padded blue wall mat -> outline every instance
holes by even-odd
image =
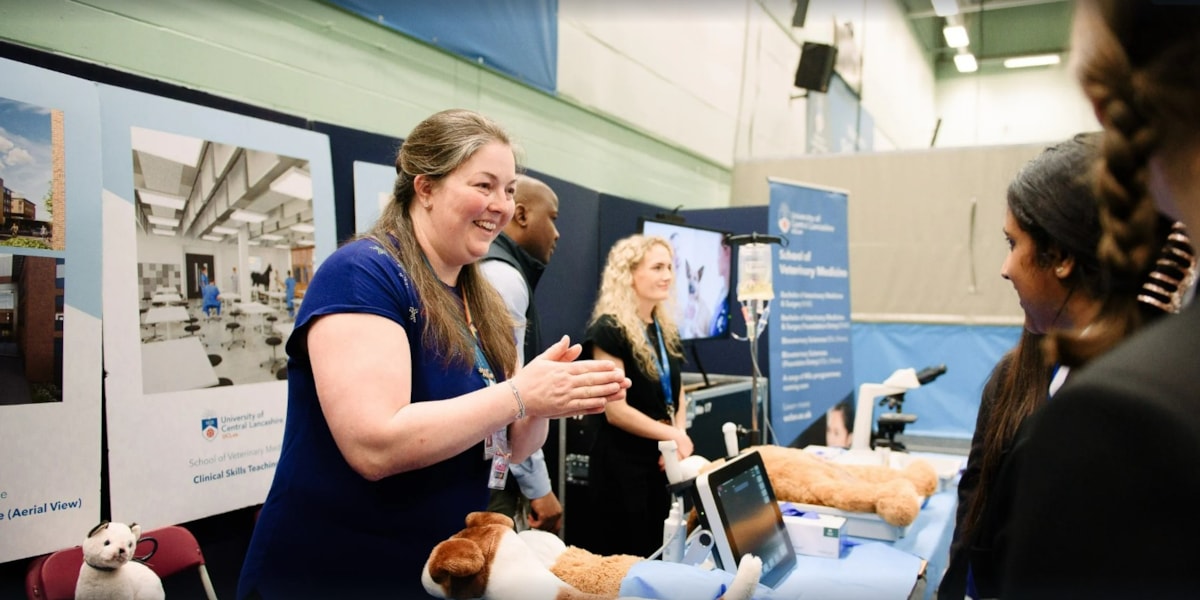
[[[447,10],[445,3],[433,2],[382,0],[327,0],[332,4],[426,43],[439,47],[552,94],[556,92],[558,0],[523,0],[519,2],[498,2],[486,0],[455,0],[452,10]]]
[[[864,383],[880,383],[898,369],[911,367],[919,371],[926,367],[945,364],[947,372],[930,383],[905,394],[903,412],[918,415],[918,421],[906,427],[905,433],[926,436],[968,438],[972,436],[983,386],[994,365],[1004,353],[1015,345],[1020,336],[1021,326],[951,325],[927,324],[868,323],[854,322],[851,327],[856,395],[859,386]],[[876,403],[874,423],[884,409]]]

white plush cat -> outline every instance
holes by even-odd
[[[142,529],[136,524],[127,525],[120,523],[103,522],[92,530],[82,545],[84,560],[76,586],[75,600],[163,600],[165,595],[160,578],[148,566],[136,561],[131,561]]]

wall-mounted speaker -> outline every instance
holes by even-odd
[[[804,42],[794,82],[795,86],[803,89],[826,93],[833,73],[837,55],[837,48],[832,45],[813,42]]]

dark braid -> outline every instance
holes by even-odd
[[[1136,298],[1143,279],[1159,246],[1159,215],[1148,189],[1148,162],[1159,141],[1159,133],[1144,109],[1135,83],[1146,85],[1134,72],[1128,57],[1117,44],[1098,52],[1081,68],[1080,75],[1085,91],[1096,103],[1104,125],[1100,155],[1093,170],[1092,179],[1100,209],[1100,220],[1103,231],[1096,253],[1109,278],[1109,293],[1104,299],[1099,313],[1084,337],[1079,330],[1053,332],[1045,339],[1047,356],[1069,366],[1078,366],[1106,351],[1142,324],[1142,313]]]

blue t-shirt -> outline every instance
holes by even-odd
[[[207,307],[210,306],[219,306],[220,304],[218,297],[220,293],[218,287],[214,284],[210,283],[205,285],[202,289],[203,306]]]
[[[290,301],[295,297],[296,282],[293,276],[288,276],[285,281],[285,298]]]
[[[451,398],[482,388],[486,384],[472,364],[443,367],[441,359],[423,347],[421,301],[404,268],[375,240],[361,239],[343,246],[325,261],[313,276],[287,346],[289,398],[283,445],[273,483],[256,525],[238,585],[239,599],[256,592],[263,598],[382,597],[405,598],[426,596],[420,581],[422,568],[434,546],[462,529],[468,512],[486,509],[489,496],[487,481],[490,463],[483,459],[483,442],[454,457],[428,467],[370,482],[351,469],[337,448],[319,404],[306,345],[307,328],[317,317],[338,313],[366,313],[382,316],[405,327],[412,361],[412,402]]]

